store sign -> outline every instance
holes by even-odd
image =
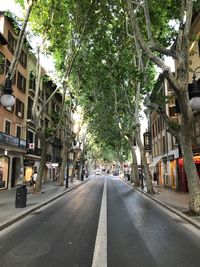
[[[163,162],[167,162],[167,157],[163,157],[162,160]]]
[[[144,149],[146,152],[151,151],[151,133],[150,132],[146,132],[143,134],[144,142]]]
[[[29,149],[34,149],[35,147],[35,143],[29,143]]]

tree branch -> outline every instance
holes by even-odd
[[[26,28],[32,8],[35,2],[34,0],[30,1],[29,2],[26,11],[25,19],[24,19],[22,27],[21,27],[19,35],[17,39],[16,49],[15,49],[12,61],[6,76],[7,79],[8,77],[12,80],[14,77],[16,68],[17,68],[18,63],[22,48],[25,37],[25,32]]]

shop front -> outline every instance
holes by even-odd
[[[1,156],[0,157],[0,190],[5,189],[9,188],[8,187],[9,177],[9,165],[10,161],[9,157],[3,155]]]
[[[185,192],[189,192],[187,178],[184,168],[184,162],[183,158],[180,158],[178,161],[179,180],[179,185],[180,191]],[[194,156],[193,159],[195,163],[199,177],[200,177],[200,155],[196,155],[198,156]]]
[[[177,161],[179,157],[179,150],[177,149],[175,149],[170,151],[162,157],[162,163],[163,161],[162,167],[162,171],[163,175],[164,185],[173,189],[178,190],[179,186],[178,181],[177,162]]]

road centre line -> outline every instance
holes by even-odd
[[[95,245],[93,258],[92,267],[107,267],[107,179],[105,178],[104,182],[104,186],[101,204],[99,220]]]

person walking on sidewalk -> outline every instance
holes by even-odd
[[[37,177],[37,170],[35,170],[34,174],[32,176],[33,184],[34,189],[35,188]]]
[[[153,175],[153,179],[156,186],[158,185],[158,177],[156,172],[154,172]]]
[[[144,189],[144,177],[142,171],[143,170],[139,170],[139,176],[141,187],[141,189]]]

